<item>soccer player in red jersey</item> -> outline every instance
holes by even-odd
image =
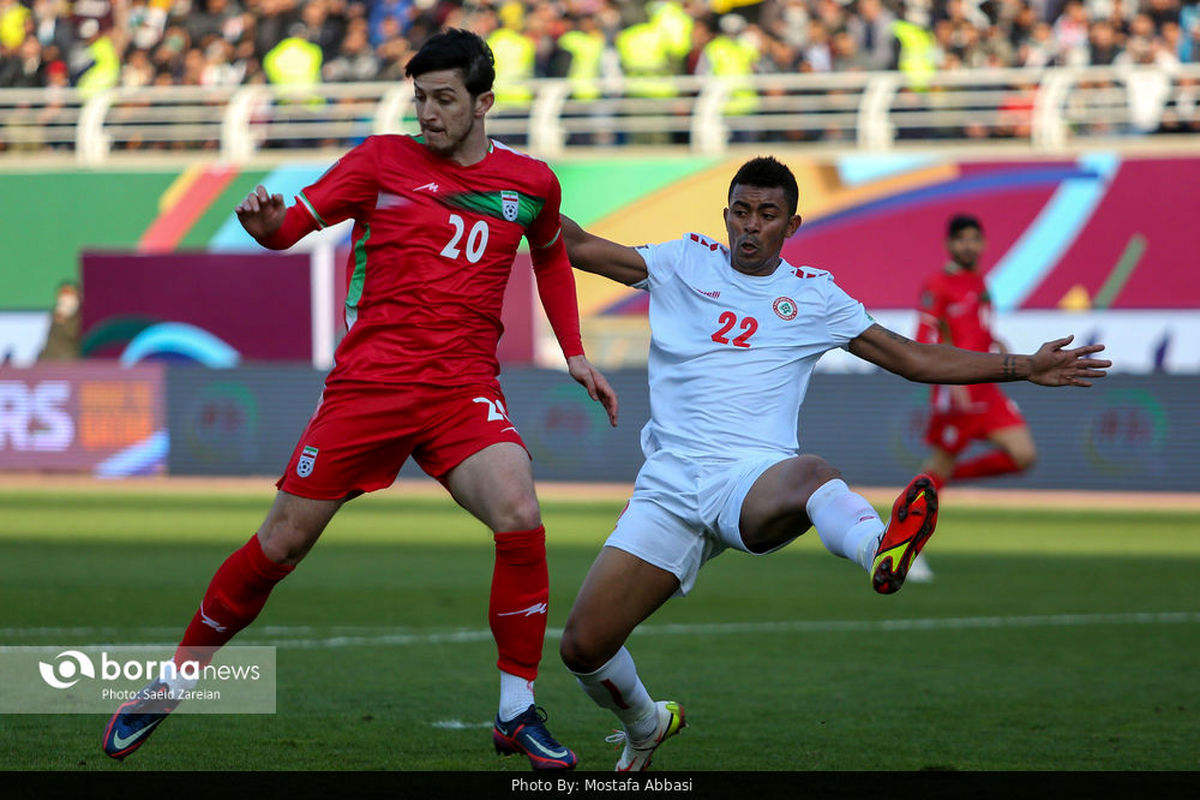
[[[1024,471],[1034,463],[1037,451],[1028,426],[1016,405],[994,383],[959,386],[933,385],[931,392],[931,413],[925,440],[933,448],[922,470],[932,476],[940,489],[944,483]],[[985,282],[977,268],[986,243],[979,220],[966,214],[953,216],[948,222],[946,246],[951,261],[923,285],[919,302],[919,316],[916,340],[922,343],[944,343],[970,350],[1007,352],[1004,346],[993,334],[991,327],[992,308]],[[975,440],[988,441],[996,447],[979,456],[960,462],[959,455]]]
[[[548,165],[488,139],[483,119],[493,104],[494,58],[484,42],[471,32],[450,30],[432,37],[408,64],[422,136],[372,136],[343,157],[289,206],[260,185],[237,206],[238,219],[255,239],[270,249],[286,249],[310,232],[352,217],[355,221],[346,310],[347,335],[339,345],[319,403],[279,482],[275,501],[258,533],[219,567],[174,657],[207,664],[214,652],[255,619],[272,589],[308,552],[341,504],[361,494],[389,486],[409,455],[465,508],[493,531],[496,551],[488,619],[499,651],[500,706],[492,734],[497,752],[526,754],[535,769],[571,769],[577,756],[551,736],[533,694],[547,620],[548,580],[543,529],[527,449],[508,415],[497,377],[502,298],[521,238],[528,239],[540,297],[574,378],[616,423],[617,399],[604,376],[587,361],[581,343],[573,277],[562,240],[559,219],[560,185]],[[152,682],[143,697],[120,706],[105,730],[104,750],[120,759],[139,747],[178,701],[151,699],[189,687],[179,675]]]

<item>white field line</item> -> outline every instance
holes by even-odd
[[[1200,624],[1200,612],[1130,612],[1120,613],[873,620],[784,621],[772,622],[645,625],[634,631],[639,636],[696,636],[753,634],[895,632],[1017,628],[1039,628],[1123,625]],[[493,638],[489,629],[418,632],[405,632],[401,629],[351,628],[341,635],[312,636],[320,631],[309,626],[271,626],[255,633],[284,638],[237,639],[233,644],[241,646],[273,646],[283,649],[330,649],[361,646],[403,646],[489,642]],[[77,637],[111,636],[132,630],[107,627],[76,627],[72,628],[0,628],[0,639],[62,637],[59,641],[78,646],[85,643],[71,640]],[[126,644],[174,646],[178,639],[161,642],[120,642]],[[562,639],[562,629],[547,629],[546,639]],[[140,636],[168,629],[137,629]],[[11,652],[22,646],[2,645],[0,652]],[[181,629],[173,628],[169,632],[178,634]],[[23,646],[42,646],[39,642]]]

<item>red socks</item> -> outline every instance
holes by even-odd
[[[965,480],[1022,471],[1022,469],[1005,450],[995,450],[959,464],[955,469],[951,477],[951,481]]]
[[[175,654],[176,664],[186,660],[197,660],[203,666],[210,662],[215,650],[227,643],[234,635],[249,625],[258,615],[275,585],[294,570],[294,566],[274,563],[264,554],[256,534],[242,547],[231,555],[217,570],[205,594],[200,607],[189,625]]]
[[[496,553],[489,608],[489,623],[499,651],[498,666],[502,671],[533,681],[536,677],[541,657],[547,620],[548,582],[544,525],[532,530],[495,533]]]

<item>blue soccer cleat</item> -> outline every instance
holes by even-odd
[[[544,709],[531,705],[527,710],[510,721],[504,722],[497,717],[493,727],[493,743],[497,752],[506,756],[520,753],[528,757],[534,770],[573,769],[579,761],[574,753],[554,739],[545,726],[547,715]]]
[[[163,681],[156,679],[137,693],[136,697],[119,706],[104,731],[102,746],[105,754],[120,761],[139,748],[149,737],[158,726],[178,705],[180,701],[171,697],[171,690]]]

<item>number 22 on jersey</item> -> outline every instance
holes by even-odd
[[[710,336],[713,341],[720,344],[731,344],[736,347],[747,348],[751,346],[748,340],[757,332],[758,322],[754,317],[748,316],[744,317],[739,321],[737,315],[730,311],[724,311],[719,317],[717,322],[722,326]],[[743,331],[731,340],[728,336],[736,327]]]

